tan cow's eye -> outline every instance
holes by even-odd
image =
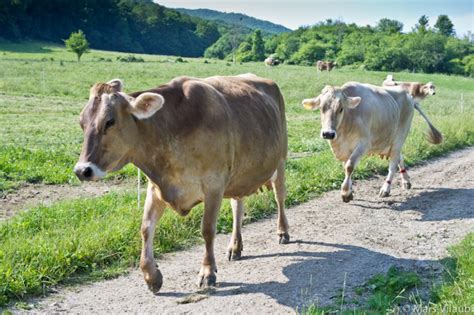
[[[343,108],[342,106],[339,110],[339,113],[342,113],[343,109]]]

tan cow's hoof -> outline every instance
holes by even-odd
[[[210,274],[212,275],[203,276],[205,275],[200,275],[198,281],[198,286],[201,288],[206,288],[215,287],[216,285],[216,275],[214,274]]]
[[[410,182],[403,182],[403,185],[404,189],[409,190],[410,190],[412,186]]]
[[[153,278],[150,278],[146,279],[146,282],[150,291],[154,294],[158,294],[162,286],[163,282],[163,278],[161,272],[157,269],[156,268],[156,273],[154,273]]]
[[[389,196],[390,195],[390,191],[382,190],[381,188],[379,195],[380,197],[384,198]]]
[[[352,191],[349,195],[345,196],[346,195],[341,195],[343,202],[347,203],[351,201],[352,199],[353,201],[353,194]]]
[[[279,244],[288,244],[290,241],[290,237],[288,233],[286,232],[282,233],[278,233],[279,237]]]

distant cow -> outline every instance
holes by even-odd
[[[436,88],[432,81],[425,84],[418,82],[408,82],[394,81],[393,75],[388,74],[382,85],[384,87],[399,86],[412,96],[416,102],[421,102],[425,98],[430,95],[436,95]]]
[[[361,158],[366,154],[376,154],[390,159],[389,172],[385,182],[380,191],[380,196],[385,197],[389,195],[393,178],[398,165],[401,175],[404,188],[409,189],[411,185],[405,167],[401,150],[409,131],[412,120],[414,107],[424,117],[430,128],[429,139],[431,143],[438,144],[442,142],[442,135],[432,124],[410,96],[399,87],[385,88],[354,82],[349,82],[340,87],[326,86],[316,98],[303,100],[303,104],[306,109],[321,109],[321,137],[328,140],[337,159],[344,162],[345,178],[341,188],[342,201],[348,202],[353,199],[351,175]]]
[[[267,66],[276,66],[280,64],[280,60],[277,59],[272,57],[268,57],[264,60],[264,64]]]
[[[158,88],[127,94],[122,91],[122,82],[118,79],[105,83],[97,83],[91,88],[89,101],[80,115],[80,124],[84,132],[84,141],[81,154],[74,170],[80,180],[99,180],[108,172],[119,170],[128,163],[132,163],[141,169],[149,179],[141,230],[143,242],[140,264],[146,283],[153,292],[158,292],[162,285],[162,276],[153,258],[153,240],[156,224],[163,214],[165,207],[170,207],[184,217],[198,203],[204,202],[204,212],[202,220],[202,234],[205,241],[205,255],[199,275],[199,286],[213,286],[216,282],[216,263],[214,255],[214,242],[218,213],[223,198],[232,198],[233,230],[227,253],[229,259],[240,259],[242,247],[241,227],[244,211],[243,204],[244,198],[259,190],[262,185],[272,186],[278,207],[278,221],[277,232],[281,243],[289,243],[288,225],[284,210],[285,196],[285,162],[287,154],[287,135],[284,100],[277,85],[273,81],[247,74],[228,77],[212,77],[204,79],[180,77]]]
[[[336,65],[336,63],[332,61],[323,61],[319,60],[316,62],[316,66],[319,71],[327,70],[328,72],[332,70]]]

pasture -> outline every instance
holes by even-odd
[[[93,51],[83,56],[80,63],[75,61],[75,55],[60,47],[41,43],[21,44],[1,43],[0,51],[0,192],[4,194],[20,188],[23,183],[79,185],[72,169],[78,157],[83,138],[78,122],[78,115],[88,99],[89,89],[94,82],[103,82],[119,77],[125,82],[125,92],[137,91],[160,85],[180,75],[203,77],[215,75],[232,75],[249,72],[272,79],[278,83],[285,98],[287,111],[290,159],[287,164],[287,205],[298,204],[329,190],[338,189],[343,177],[342,167],[333,157],[328,144],[319,137],[319,113],[305,111],[300,104],[302,99],[316,96],[326,84],[341,85],[348,81],[359,81],[380,85],[387,73],[345,68],[319,74],[314,67],[291,66],[285,65],[269,68],[260,63],[249,63],[232,65],[222,61],[186,58],[184,62],[176,62],[177,57],[141,55],[145,63],[121,62],[115,59],[127,53]],[[141,218],[141,209],[137,211],[136,196],[132,191],[93,199],[65,200],[50,206],[38,206],[23,212],[0,225],[0,305],[29,295],[46,293],[54,284],[116,276],[137,263],[140,247],[139,227]],[[412,165],[455,149],[474,144],[474,79],[457,76],[395,73],[396,80],[419,81],[434,81],[437,87],[437,96],[427,98],[421,105],[435,126],[444,133],[445,143],[433,147],[423,138],[427,126],[416,112],[412,128],[404,149],[406,163]],[[155,255],[186,247],[198,241],[201,210],[199,206],[187,218],[180,218],[168,211],[156,230]],[[245,222],[256,220],[273,212],[275,207],[271,194],[267,192],[247,198]],[[355,173],[355,180],[386,171],[387,162],[374,157],[363,159]],[[219,232],[229,232],[232,224],[230,205],[226,202],[221,211],[218,226]],[[118,173],[109,176],[117,178],[136,176],[135,167],[129,166]]]

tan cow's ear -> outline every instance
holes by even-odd
[[[356,107],[360,104],[361,100],[361,97],[347,97],[347,107],[350,109],[352,109]]]
[[[115,92],[122,92],[124,85],[122,80],[120,79],[113,79],[106,83],[111,86]]]
[[[131,112],[136,118],[141,119],[145,119],[149,118],[155,114],[159,110],[162,108],[165,101],[162,95],[155,93],[146,92],[141,94],[135,99],[130,102],[131,108]]]
[[[315,110],[319,108],[320,104],[320,98],[318,95],[318,97],[310,99],[304,99],[302,102],[303,105],[306,109],[311,110]]]

